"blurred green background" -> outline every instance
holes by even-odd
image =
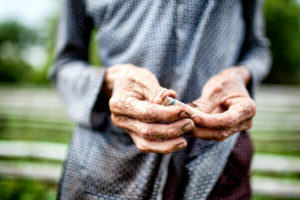
[[[55,199],[57,183],[63,159],[67,144],[71,135],[73,124],[68,118],[47,77],[47,73],[53,61],[56,31],[60,1],[56,0],[22,0],[22,2],[15,0],[8,1],[0,0],[0,189],[0,200],[17,199],[27,200],[36,199]],[[254,199],[300,199],[299,193],[300,189],[300,34],[300,0],[267,0],[265,6],[266,33],[271,42],[271,49],[273,56],[273,63],[271,72],[265,81],[257,96],[258,112],[252,134],[256,155],[252,174],[254,178]],[[94,37],[92,37],[90,48],[89,60],[91,64],[99,66],[100,62],[97,56],[97,48]],[[58,149],[57,154],[53,153],[53,149]],[[32,170],[38,175],[32,175]]]

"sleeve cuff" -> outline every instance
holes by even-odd
[[[69,116],[77,123],[86,126],[90,127],[99,126],[99,124],[103,123],[105,115],[101,109],[100,110],[95,106],[106,102],[98,102],[100,96],[105,74],[105,70],[102,66],[101,68],[89,66],[86,62],[76,61],[65,64],[65,66],[59,70],[56,75],[55,81],[59,94],[66,106]]]
[[[243,66],[250,70],[251,74],[251,78],[247,86],[248,91],[250,94],[252,98],[254,98],[256,89],[258,86],[268,73],[270,68],[270,55],[269,51],[253,51],[248,54],[248,55],[244,57],[244,59],[239,62],[238,65]]]

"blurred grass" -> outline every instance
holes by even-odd
[[[44,118],[38,119],[31,116],[27,116],[26,118],[20,118],[18,114],[15,116],[11,113],[4,118],[4,115],[0,121],[0,139],[5,140],[11,140],[15,139],[24,140],[47,141],[52,142],[67,143],[72,133],[73,123],[68,120],[62,121],[52,121],[48,119]],[[284,131],[284,135],[282,131],[266,131],[252,130],[251,134],[256,152],[269,153],[300,156],[300,135],[299,131]],[[4,110],[0,105],[0,110]]]
[[[267,197],[263,195],[254,195],[252,199],[253,200],[297,200],[294,198],[282,198],[276,197],[278,198],[274,197]]]
[[[53,183],[47,182],[43,182],[34,180],[19,178],[12,178],[0,176],[0,199],[3,200],[54,200],[56,197],[56,191],[57,185]]]
[[[282,180],[297,181],[299,182],[300,180],[300,173],[288,172],[283,173],[275,172],[266,172],[268,171],[260,172],[256,171],[251,173],[253,174],[251,175],[258,177],[265,177],[265,176],[273,178],[278,178]]]
[[[286,155],[300,156],[300,132],[298,131],[250,131],[253,144],[256,152],[263,153],[277,154]]]

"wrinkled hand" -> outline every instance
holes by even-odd
[[[109,101],[109,105],[111,112],[111,119],[114,125],[124,128],[131,137],[139,150],[145,153],[151,152],[162,153],[170,153],[184,148],[187,144],[186,140],[181,135],[192,130],[194,128],[194,124],[192,120],[187,118],[189,116],[185,107],[179,105],[173,106],[166,106],[160,105],[166,96],[170,96],[176,98],[176,93],[172,90],[166,89],[160,86],[157,79],[149,70],[131,65],[118,65],[108,68],[105,79],[106,86],[112,90],[112,95]]]
[[[250,71],[244,67],[231,67],[221,72],[210,79],[205,85],[202,91],[201,97],[192,103],[190,105],[203,112],[192,115],[192,118],[196,126],[189,135],[190,136],[206,140],[223,141],[231,135],[238,132],[251,128],[252,124],[252,118],[256,112],[256,107],[254,102],[250,97],[247,91],[246,86],[251,77]]]

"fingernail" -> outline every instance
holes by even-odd
[[[192,131],[193,127],[192,123],[189,123],[187,124],[182,127],[182,131],[185,132],[187,132]]]
[[[190,117],[190,114],[185,111],[183,111],[179,113],[179,118],[186,118]]]
[[[193,114],[192,116],[191,114],[191,118],[195,123],[199,124],[202,124],[202,120],[201,117],[195,114]]]

